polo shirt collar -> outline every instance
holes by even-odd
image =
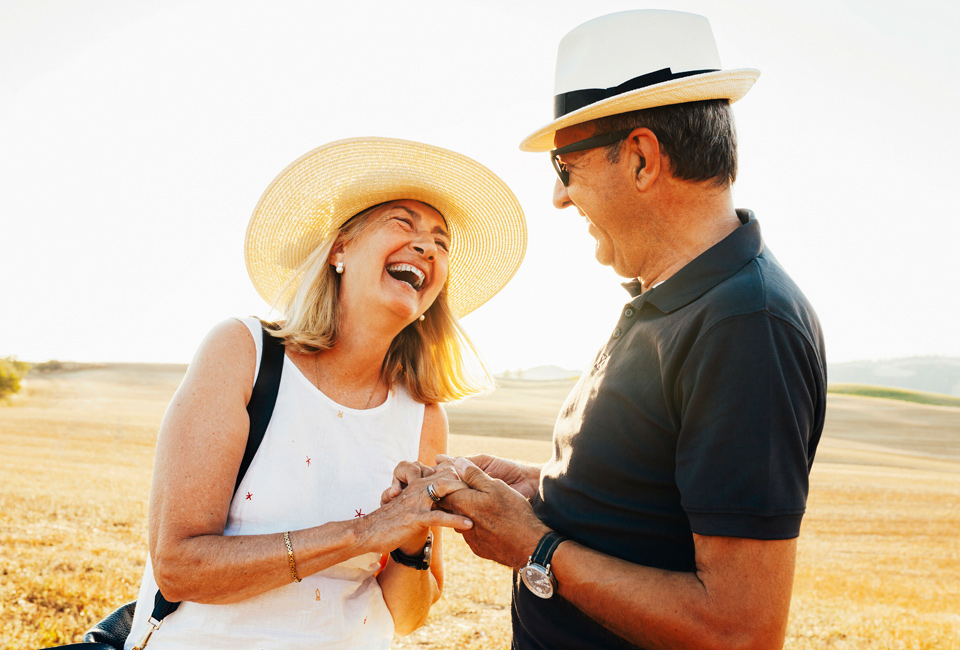
[[[651,304],[664,313],[672,312],[692,302],[721,282],[736,273],[763,251],[764,246],[758,221],[752,211],[737,209],[737,215],[742,225],[725,238],[693,260],[664,282],[641,294],[640,281],[636,280],[622,284],[640,307],[639,303],[644,302]]]

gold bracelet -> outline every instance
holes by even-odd
[[[283,533],[283,536],[288,555],[288,560],[292,577],[294,582],[301,582],[301,578],[298,577],[291,543],[289,531]]]

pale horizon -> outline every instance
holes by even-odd
[[[555,177],[546,155],[519,152],[519,140],[550,120],[554,59],[559,38],[581,22],[605,13],[635,8],[631,2],[479,3],[432,2],[333,4],[298,1],[270,7],[250,0],[144,3],[116,0],[4,0],[0,35],[0,227],[8,276],[0,291],[0,354],[28,361],[187,363],[208,329],[227,317],[271,314],[246,277],[241,249],[247,220],[263,189],[290,161],[325,142],[363,134],[412,139],[459,151],[489,167],[511,185],[526,213],[530,233],[526,259],[510,285],[462,322],[494,373],[548,365],[582,370],[606,341],[628,296],[613,272],[594,261],[592,239],[574,210],[556,211],[549,202]],[[734,107],[740,144],[740,167],[734,202],[756,212],[766,243],[811,301],[823,322],[829,363],[921,357],[960,358],[960,274],[956,262],[960,231],[953,188],[960,173],[960,134],[953,111],[960,97],[959,5],[927,0],[906,7],[866,0],[820,0],[795,7],[750,0],[669,2],[657,6],[701,13],[711,20],[724,68],[755,67],[762,71],[756,86]]]

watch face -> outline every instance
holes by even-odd
[[[425,546],[423,554],[423,563],[428,567],[430,566],[432,558],[432,533],[431,533]]]
[[[547,573],[544,568],[533,564],[529,564],[520,569],[520,574],[524,583],[533,594],[541,598],[547,599],[553,595],[554,589],[554,584],[552,578]]]

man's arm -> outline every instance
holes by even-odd
[[[561,595],[603,626],[636,644],[651,648],[733,648],[754,649],[781,648],[784,641],[793,579],[796,539],[768,541],[694,535],[697,569],[695,573],[673,572],[638,565],[591,550],[572,541],[562,543],[553,556],[552,567]],[[476,554],[517,570],[525,564],[547,527],[537,519],[528,501],[501,481],[492,479],[472,464],[458,458],[458,473],[475,490],[462,490],[445,498],[443,507],[472,518],[474,527],[462,535]]]
[[[636,644],[649,648],[745,648],[752,649],[783,648],[793,581],[796,539],[771,541],[694,535],[697,573],[675,572],[636,565],[592,550],[570,541],[562,543],[553,556],[552,569],[558,582],[559,594],[605,627]]]

